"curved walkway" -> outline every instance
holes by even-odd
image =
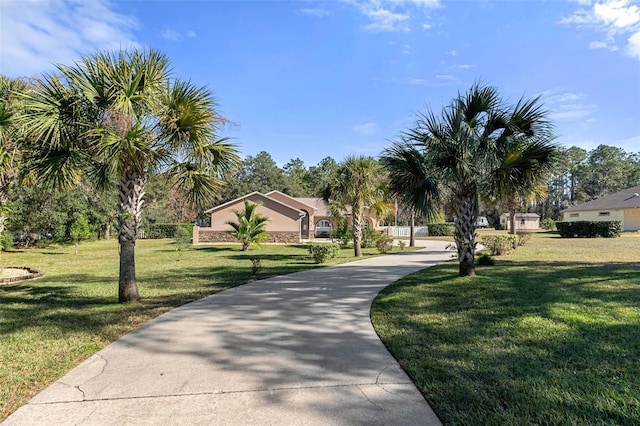
[[[401,277],[451,258],[452,252],[446,250],[444,241],[426,241],[427,247],[422,250],[374,258],[267,279],[231,289],[177,308],[153,320],[98,352],[35,397],[6,420],[5,425],[137,424],[270,425],[438,425],[439,421],[422,396],[380,341],[371,324],[369,314],[371,302],[380,290]]]

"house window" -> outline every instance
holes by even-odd
[[[522,221],[520,223],[523,227],[525,224],[525,219],[524,218],[520,220]]]
[[[605,217],[610,216],[610,212],[606,211],[608,212],[600,212],[599,211],[598,216],[603,217]]]
[[[328,220],[324,219],[317,221],[315,228],[315,236],[318,237],[329,237],[331,233],[332,229],[332,223]]]
[[[574,218],[575,218],[579,217],[579,213],[570,213],[569,217]]]

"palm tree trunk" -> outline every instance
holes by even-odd
[[[352,228],[354,248],[354,257],[362,257],[362,251],[361,247],[362,239],[362,210],[361,206],[357,205],[352,205]]]
[[[409,246],[411,247],[415,247],[415,212],[412,207],[410,214],[410,242]]]
[[[459,274],[461,277],[468,276],[475,276],[475,227],[474,220],[477,208],[476,203],[476,197],[473,188],[467,188],[457,195],[456,220],[455,224],[456,230],[455,241],[458,253],[459,267]]]
[[[146,180],[144,174],[128,168],[123,174],[119,186],[118,234],[120,249],[119,296],[119,303],[125,303],[134,302],[140,300],[135,273],[135,244],[140,223],[144,191]]]

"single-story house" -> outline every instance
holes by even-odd
[[[640,186],[635,186],[612,194],[606,195],[591,201],[576,205],[562,211],[564,221],[621,221],[622,225],[623,231],[640,231]]]
[[[540,227],[540,216],[535,213],[515,213],[515,230],[538,230]],[[510,229],[510,213],[503,213],[500,217],[500,224],[506,229]]]
[[[276,243],[296,243],[317,238],[328,238],[331,232],[338,224],[336,218],[331,215],[328,203],[321,198],[299,197],[292,197],[278,191],[272,191],[265,194],[254,192],[214,207],[204,212],[211,215],[211,222],[209,227],[194,226],[193,235],[193,243],[236,242],[235,238],[228,233],[232,228],[227,222],[231,221],[238,222],[234,211],[243,211],[245,200],[258,204],[257,211],[260,215],[268,218],[265,228],[268,236],[267,242]],[[363,218],[365,226],[378,228],[378,220],[366,210]],[[350,212],[346,211],[343,216],[350,218]]]

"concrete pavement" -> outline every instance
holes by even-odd
[[[177,308],[151,321],[98,352],[35,397],[6,420],[5,425],[157,425],[161,424],[216,425],[440,425],[439,421],[420,393],[380,341],[371,324],[369,314],[371,302],[380,290],[403,276],[451,258],[453,252],[445,250],[446,242],[428,241],[425,249],[369,259],[262,280],[228,290]]]

